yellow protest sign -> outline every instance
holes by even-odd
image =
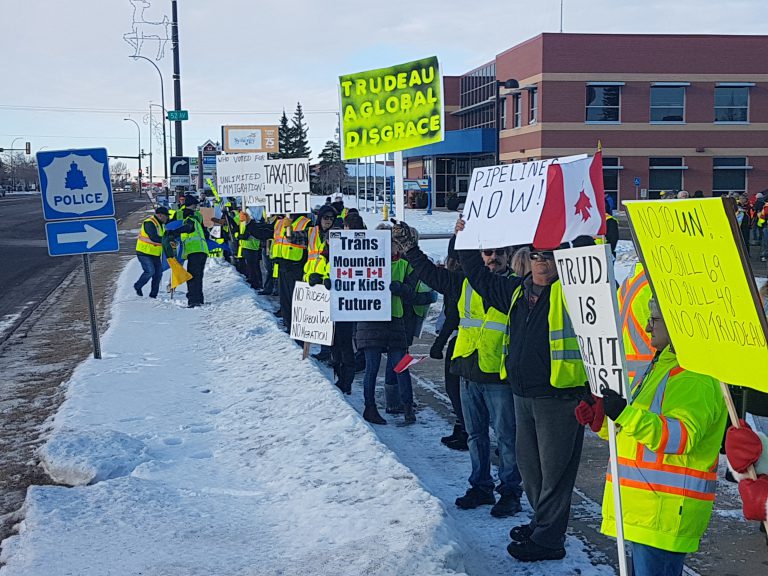
[[[442,80],[437,57],[431,57],[394,66],[341,76],[339,86],[341,107],[342,153],[344,159],[352,159],[408,149],[442,141],[444,128],[444,115],[442,103]]]
[[[629,201],[625,203],[639,254],[643,261],[661,309],[680,364],[683,368],[710,375],[724,382],[768,392],[768,383],[754,367],[765,366],[768,361],[766,338],[768,327],[751,270],[740,243],[735,239],[738,232],[734,211],[721,198],[663,201]]]

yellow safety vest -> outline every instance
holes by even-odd
[[[330,277],[330,272],[328,260],[322,254],[327,242],[322,241],[319,225],[311,228],[308,238],[307,255],[307,260],[304,267],[304,281],[308,283],[310,275],[316,273],[321,275],[324,279]]]
[[[653,360],[656,350],[652,347],[649,334],[644,330],[651,314],[648,306],[652,293],[643,265],[638,262],[632,274],[623,281],[618,291],[618,300],[622,329],[622,336],[626,358],[629,383]]]
[[[240,252],[237,257],[240,257],[242,253],[241,250],[246,249],[254,251],[258,251],[260,248],[260,243],[259,239],[251,237],[246,239],[245,237],[245,233],[246,224],[245,220],[243,220],[238,222],[239,226],[239,246]]]
[[[391,281],[403,282],[408,274],[414,270],[407,261],[401,258],[392,262],[391,269]],[[404,313],[402,298],[399,296],[392,295],[391,300],[391,316],[394,318],[402,318]]]
[[[624,533],[627,540],[673,552],[695,552],[710,519],[716,492],[718,455],[727,418],[727,413],[718,381],[714,378],[682,369],[678,364],[675,354],[667,346],[643,376],[636,378],[631,390],[634,398],[617,419],[617,450]],[[612,477],[609,470],[604,492],[602,532],[613,537],[616,532],[613,497]]]
[[[143,222],[137,239],[136,250],[138,252],[154,256],[161,256],[162,252],[162,243],[153,242],[146,233],[145,226],[146,222],[153,222],[155,225],[159,236],[162,238],[165,232],[163,224],[158,221],[155,216],[151,216]]]
[[[482,299],[465,278],[458,306],[460,321],[452,359],[469,357],[477,350],[478,366],[482,372],[493,374],[500,374],[502,370],[503,358],[503,351],[509,316],[490,306],[486,313]]]
[[[572,325],[568,312],[559,278],[550,287],[548,319],[550,356],[551,366],[550,385],[559,389],[576,388],[583,387],[588,380],[579,349],[577,337]],[[508,352],[509,340],[508,333],[505,334],[500,376],[504,380],[507,375],[505,361]],[[513,307],[523,294],[523,289],[522,285],[515,289],[507,316],[511,315]]]
[[[194,231],[190,233],[182,233],[181,238],[183,246],[182,258],[187,258],[189,254],[200,253],[209,254],[207,242],[204,235],[203,228],[199,221],[193,217],[188,217],[184,222],[191,221],[194,225]]]
[[[311,222],[308,218],[301,216],[290,226],[281,226],[281,250],[280,257],[286,260],[297,262],[301,260],[304,254],[305,247],[301,245],[291,243],[288,233],[289,227],[294,231],[304,231]]]

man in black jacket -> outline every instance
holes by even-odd
[[[505,328],[503,311],[494,310],[474,292],[461,271],[451,271],[435,266],[416,245],[407,224],[400,222],[393,230],[393,237],[405,252],[405,256],[420,280],[449,299],[459,302],[460,319],[458,336],[451,364],[451,371],[461,376],[461,402],[468,439],[472,470],[469,480],[470,488],[454,502],[461,509],[471,509],[483,505],[492,505],[491,514],[496,517],[509,517],[520,512],[521,482],[516,460],[514,399],[510,388],[499,376],[501,349]],[[511,273],[508,266],[509,250],[503,249],[483,251],[482,260],[489,274],[505,277]],[[499,447],[499,486],[500,500],[496,502],[490,463],[489,425],[494,427]]]

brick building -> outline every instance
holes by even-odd
[[[499,143],[500,161],[506,163],[595,151],[599,139],[603,143],[606,191],[623,200],[645,195],[657,199],[661,191],[703,190],[705,197],[727,191],[746,191],[752,194],[768,188],[768,45],[768,36],[560,34],[546,32],[497,55],[495,59],[461,76],[445,78],[446,141],[405,152],[409,179],[432,176],[438,206],[466,191],[472,168],[495,163],[496,141],[495,108],[497,81],[518,80],[519,89],[499,88],[501,98]]]

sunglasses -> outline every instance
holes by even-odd
[[[501,248],[503,249],[490,249],[482,250],[482,253],[486,256],[491,256],[495,254],[498,255],[503,255],[506,253],[506,249]]]
[[[532,252],[529,257],[533,261],[554,261],[554,254],[551,252]]]

